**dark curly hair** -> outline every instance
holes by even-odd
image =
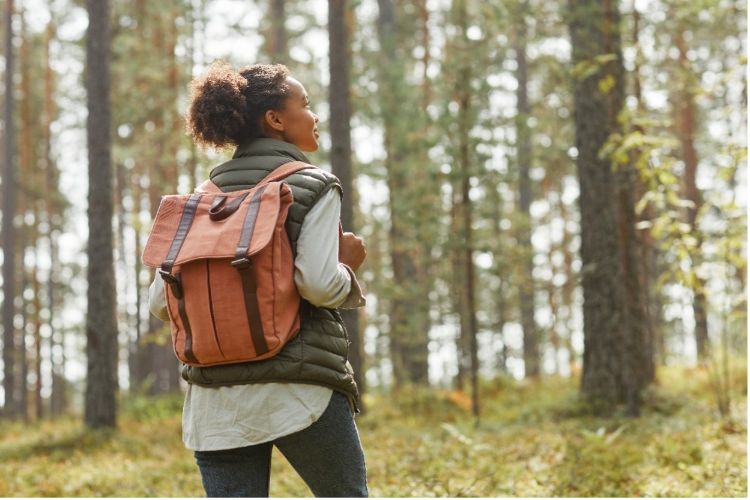
[[[186,131],[198,145],[221,149],[238,144],[247,139],[262,136],[261,119],[268,109],[281,110],[289,91],[285,81],[289,74],[288,68],[280,64],[257,64],[243,67],[237,72],[227,62],[220,60],[215,62],[201,75],[189,83],[189,101],[186,117]]]

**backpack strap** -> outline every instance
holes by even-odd
[[[315,169],[318,167],[299,161],[293,161],[281,165],[272,171],[257,184],[256,187],[264,185],[272,182],[281,180],[299,171],[306,169]]]
[[[223,191],[215,184],[209,179],[207,179],[194,189],[196,193],[222,193]]]
[[[312,165],[299,161],[294,161],[286,163],[273,170],[256,185],[256,187],[265,184],[283,179],[303,169],[314,169],[319,168]],[[218,194],[223,192],[218,186],[209,179],[207,179],[195,188],[195,193],[214,193]]]
[[[254,192],[248,207],[243,224],[234,259],[231,264],[239,273],[242,283],[246,315],[252,341],[257,355],[261,355],[269,351],[266,341],[260,316],[257,292],[257,281],[252,260],[247,257],[247,255],[259,210],[260,201],[268,183],[280,180],[292,174],[304,169],[317,167],[302,162],[296,161],[284,164],[272,171],[257,184],[253,188]]]

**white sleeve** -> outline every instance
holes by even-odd
[[[303,222],[297,242],[297,254],[295,260],[295,283],[301,296],[317,307],[335,308],[339,307],[352,308],[364,306],[364,298],[353,272],[346,265],[339,263],[339,227],[341,200],[337,190],[331,189],[310,209]]]
[[[167,309],[163,278],[157,272],[154,279],[149,288],[149,309],[151,314],[165,322],[170,320]]]

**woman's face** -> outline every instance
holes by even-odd
[[[270,110],[266,112],[264,119],[264,128],[269,137],[279,139],[295,145],[302,151],[313,152],[318,149],[318,140],[319,134],[317,130],[318,117],[312,111],[307,93],[302,84],[292,77],[288,77],[286,82],[289,92],[282,110]]]

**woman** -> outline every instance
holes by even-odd
[[[268,496],[272,446],[276,446],[317,496],[336,497],[361,497],[368,496],[364,458],[353,416],[357,409],[357,390],[347,358],[349,341],[337,308],[363,307],[364,299],[354,273],[367,255],[361,238],[351,233],[338,234],[342,189],[336,177],[320,169],[307,169],[285,178],[295,197],[285,225],[295,254],[295,283],[302,298],[300,333],[275,357],[261,361],[203,368],[183,366],[182,377],[189,382],[183,413],[183,440],[187,448],[194,450],[207,496]],[[318,150],[317,116],[311,111],[309,99],[303,85],[291,76],[284,65],[254,65],[235,71],[227,63],[217,62],[190,84],[190,100],[186,117],[188,133],[198,145],[216,148],[236,147],[233,158],[212,170],[210,180],[225,192],[251,188],[276,167],[291,161],[309,162],[304,153]],[[151,312],[168,321],[164,302],[163,281],[157,276],[150,289]]]

